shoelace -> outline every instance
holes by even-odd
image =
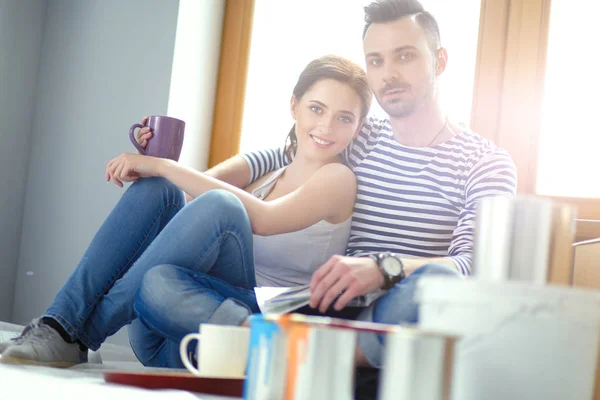
[[[28,335],[30,342],[44,342],[53,336],[55,332],[52,328],[48,326],[43,324],[39,324],[36,329],[32,330],[32,332]]]

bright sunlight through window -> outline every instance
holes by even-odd
[[[537,192],[544,195],[600,198],[600,181],[598,177],[600,134],[598,115],[599,102],[597,97],[600,92],[600,75],[594,68],[600,64],[600,55],[597,49],[596,26],[600,7],[596,1],[582,0],[552,0],[545,91],[542,114],[542,126],[538,169]]]
[[[334,54],[346,57],[364,67],[364,60],[362,48],[362,32],[364,24],[363,8],[370,0],[304,0],[300,1],[274,0],[256,0],[241,142],[241,152],[282,146],[293,123],[289,110],[289,101],[298,76],[308,62],[323,55]],[[421,0],[424,7],[436,17],[440,26],[442,45],[448,49],[449,57],[448,67],[442,78],[442,94],[446,109],[453,120],[469,124],[470,118],[479,26],[480,0]],[[374,101],[371,113],[384,114]]]

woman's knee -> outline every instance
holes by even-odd
[[[170,300],[172,297],[173,291],[170,287],[169,281],[179,277],[178,267],[170,265],[159,265],[150,269],[144,276],[134,302],[134,311],[142,318],[146,318],[151,314],[155,314],[168,313],[171,308],[175,306]]]
[[[168,204],[173,204],[181,208],[186,204],[184,192],[167,179],[159,177],[153,177],[151,178],[142,178],[133,183],[129,188],[127,192],[131,194],[137,195],[147,200],[154,198],[162,200]],[[161,194],[160,198],[157,194]]]
[[[216,207],[225,207],[234,209],[243,208],[243,205],[239,198],[232,193],[226,190],[220,189],[214,189],[216,190],[211,190],[195,198],[190,204],[201,203],[204,208]]]
[[[188,204],[188,211],[197,210],[198,214],[210,216],[211,219],[223,218],[229,221],[249,221],[248,216],[243,204],[239,198],[229,191],[219,189],[217,190],[212,190],[201,195]]]

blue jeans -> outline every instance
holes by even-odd
[[[188,332],[197,330],[197,326],[186,325],[187,321],[200,321],[218,324],[240,324],[247,314],[240,316],[236,309],[241,304],[253,304],[252,311],[258,312],[253,291],[243,288],[238,288],[222,280],[203,274],[173,266],[160,266],[153,269],[147,274],[135,303],[135,308],[138,318],[147,329],[156,333],[153,340],[146,340],[144,351],[149,354],[154,350],[157,354],[146,365],[165,367],[178,366],[179,339]],[[375,303],[358,314],[358,320],[389,324],[418,323],[418,304],[413,300],[418,280],[424,276],[443,275],[450,277],[461,277],[456,270],[440,264],[429,264],[420,268],[396,285]],[[372,333],[360,332],[358,338],[358,345],[370,364],[375,367],[381,367],[384,337]],[[165,303],[165,298],[169,298],[169,302]],[[172,316],[175,309],[177,316]],[[179,298],[175,303],[170,301]],[[153,337],[148,333],[147,338]]]
[[[358,316],[358,320],[387,324],[415,324],[419,321],[418,305],[414,299],[414,295],[419,281],[423,276],[446,276],[450,278],[463,278],[457,270],[441,264],[427,264],[418,269],[396,285],[369,307],[365,308]],[[362,332],[358,334],[357,344],[371,366],[379,368],[382,364],[383,347],[384,337],[373,333]]]
[[[130,343],[139,360],[146,366],[169,368],[183,368],[179,354],[179,343],[186,334],[198,331],[200,322],[223,325],[240,325],[251,314],[260,312],[254,294],[253,287],[233,285],[224,280],[211,275],[173,265],[160,265],[150,270],[145,276],[135,301],[134,306],[137,318],[130,327]]]
[[[200,196],[186,206],[183,192],[166,180],[160,178],[140,179],[129,187],[93,239],[76,269],[56,297],[53,303],[42,316],[55,319],[73,340],[78,340],[91,349],[96,351],[106,338],[135,319],[134,302],[137,293],[147,272],[157,265],[176,265],[181,268],[209,274],[242,288],[252,289],[255,285],[251,228],[247,215],[240,201],[230,193],[222,191],[213,191]],[[135,323],[131,330],[133,344],[141,340],[134,334],[141,334],[140,323]],[[193,328],[185,333],[197,330],[198,322],[193,322]],[[177,316],[177,308],[170,313]],[[253,311],[252,307],[248,307],[247,312]]]

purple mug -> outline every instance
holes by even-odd
[[[131,141],[141,155],[145,155],[163,158],[167,158],[176,161],[179,159],[183,143],[185,126],[185,122],[175,118],[164,116],[149,116],[146,125],[139,124],[135,124],[130,128],[129,135]],[[135,129],[147,126],[151,129],[153,135],[149,140],[145,149],[140,146],[137,141],[134,134]]]

